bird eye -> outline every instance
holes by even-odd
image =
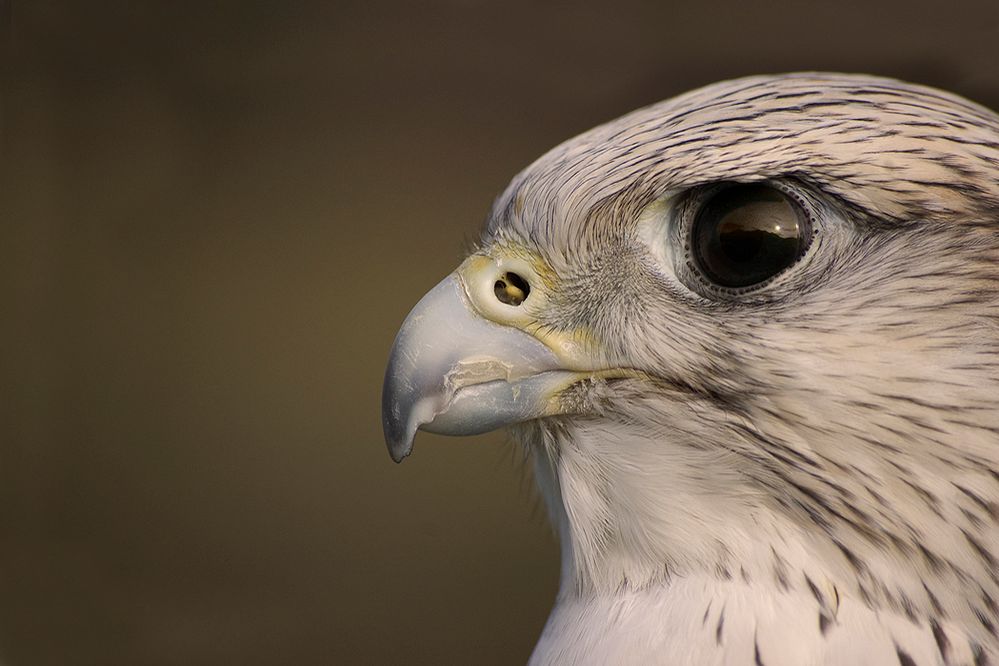
[[[714,286],[739,290],[761,285],[797,262],[808,248],[812,235],[810,220],[799,202],[780,189],[768,184],[733,184],[711,192],[698,209],[690,227],[688,261],[697,273]]]

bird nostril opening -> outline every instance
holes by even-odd
[[[508,272],[501,275],[494,284],[494,291],[498,300],[507,305],[518,306],[526,300],[530,292],[530,287],[526,280],[517,274],[512,272]]]

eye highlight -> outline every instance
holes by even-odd
[[[771,184],[754,183],[725,185],[712,190],[700,200],[688,229],[685,241],[688,265],[707,285],[740,292],[762,285],[796,263],[807,250],[812,238],[812,223],[801,201]]]

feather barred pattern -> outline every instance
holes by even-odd
[[[568,414],[516,425],[512,433],[533,452],[537,476],[562,544],[562,583],[557,603],[532,660],[536,664],[968,664],[999,663],[999,116],[984,108],[937,90],[864,75],[802,74],[743,79],[717,84],[626,115],[557,147],[517,176],[495,205],[482,247],[511,247],[530,258],[550,293],[541,327],[564,332],[586,329],[579,342],[609,367],[629,367],[633,376],[587,381],[562,398]],[[682,209],[691,192],[715,182],[782,182],[816,211],[816,240],[801,261],[756,292],[720,297],[683,273]]]
[[[584,232],[599,235],[606,220],[592,215],[601,200],[614,198],[634,187],[649,197],[671,188],[685,188],[718,180],[758,180],[794,174],[880,220],[903,222],[926,218],[939,220],[972,218],[992,220],[999,205],[995,174],[999,164],[999,117],[989,110],[945,92],[886,79],[826,74],[803,74],[774,77],[754,77],[716,84],[634,112],[558,146],[517,176],[495,207],[488,232],[508,228],[561,248],[573,246]]]

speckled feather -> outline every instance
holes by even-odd
[[[538,479],[562,542],[562,584],[556,605],[532,663],[844,665],[871,664],[982,664],[999,662],[999,117],[984,108],[938,90],[864,76],[801,74],[743,79],[717,84],[629,114],[557,147],[517,176],[494,207],[482,248],[517,246],[532,258],[550,293],[540,326],[568,332],[585,326],[592,353],[611,365],[640,371],[635,378],[587,381],[566,397],[582,415],[547,418],[512,429],[534,455]],[[682,241],[665,222],[690,190],[717,181],[787,182],[818,211],[815,242],[802,260],[763,288],[747,295],[716,297],[684,273]]]

